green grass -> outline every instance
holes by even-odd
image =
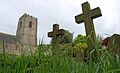
[[[106,50],[102,51],[101,50],[102,54],[99,55],[99,59],[95,62],[92,62],[90,59],[87,63],[81,62],[83,61],[76,59],[78,58],[73,58],[72,56],[65,53],[64,54],[60,54],[57,52],[59,54],[49,55],[44,55],[44,48],[46,48],[45,46],[41,45],[41,46],[37,48],[39,49],[35,54],[29,55],[25,55],[23,54],[18,56],[14,55],[2,54],[0,54],[0,73],[120,73],[120,60],[119,56],[116,56],[111,54],[107,51]]]

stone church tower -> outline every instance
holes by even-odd
[[[37,24],[38,26],[37,18],[34,17],[26,14],[25,14],[21,17],[20,18],[18,24],[16,35],[13,35],[0,32],[0,52],[4,53],[2,52],[5,51],[5,53],[16,54],[26,53],[24,54],[28,53],[33,52],[37,49],[35,49],[37,46]]]
[[[19,40],[19,44],[21,44],[19,46],[21,51],[22,51],[26,52],[32,50],[30,51],[34,51],[36,46],[37,46],[37,27],[38,23],[37,22],[37,18],[34,17],[26,14],[24,14],[19,20],[17,29],[16,36]]]

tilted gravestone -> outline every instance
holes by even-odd
[[[64,35],[65,34],[65,30],[63,29],[59,29],[59,25],[58,24],[54,24],[53,27],[53,31],[52,32],[48,32],[48,37],[51,37],[52,39],[52,49],[54,49],[54,50],[58,48],[59,48],[59,44],[58,37],[60,35]]]
[[[87,42],[89,51],[87,52],[89,52],[88,56],[89,58],[90,52],[91,50],[95,49],[95,46],[94,46],[96,38],[96,35],[94,27],[93,20],[94,19],[98,17],[102,16],[101,11],[99,7],[96,8],[91,10],[90,5],[88,2],[86,2],[82,4],[82,9],[83,13],[79,15],[75,16],[75,20],[77,24],[78,22],[78,24],[84,22],[85,24],[86,36],[89,36],[91,38],[88,38],[88,44]],[[96,55],[95,51],[92,56],[93,56],[93,59]]]
[[[118,34],[114,34],[110,37],[109,38],[108,40],[107,38],[107,46],[105,43],[104,45],[108,47],[108,51],[109,51],[114,54],[117,55],[119,55],[120,57],[120,35]]]

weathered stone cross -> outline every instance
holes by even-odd
[[[59,45],[58,36],[60,35],[64,35],[65,34],[65,30],[63,29],[59,29],[59,25],[58,24],[54,24],[53,27],[53,31],[52,32],[48,32],[48,37],[52,37],[52,47],[54,50],[60,47],[57,46]]]
[[[83,13],[79,15],[75,16],[75,20],[77,24],[78,22],[78,24],[84,22],[85,24],[86,36],[90,36],[91,39],[88,39],[88,46],[90,52],[91,50],[96,48],[94,47],[96,46],[94,46],[96,38],[96,35],[94,27],[93,20],[94,19],[98,17],[102,16],[100,8],[98,7],[92,10],[91,11],[90,4],[87,2],[86,2],[82,4],[82,9]]]

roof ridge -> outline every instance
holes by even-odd
[[[16,36],[17,35],[7,34],[9,33],[0,32],[0,34],[3,34],[12,36]]]

